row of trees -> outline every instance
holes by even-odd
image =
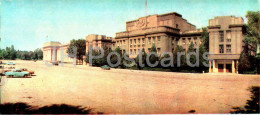
[[[4,49],[0,49],[0,59],[11,60],[19,59],[26,60],[42,60],[43,58],[43,53],[41,49],[39,49],[39,48],[33,51],[25,51],[15,50],[13,44],[11,47],[7,47]]]
[[[160,55],[157,54],[157,49],[155,45],[152,46],[150,52],[154,52],[155,54],[149,56],[149,62],[152,64],[156,64],[154,63],[158,62],[158,65],[152,67],[148,65],[146,58],[147,58],[147,53],[143,48],[142,50],[134,60],[135,60],[133,67],[129,67],[131,68],[142,69],[146,69],[155,70],[159,68],[164,68],[159,70],[163,70],[180,71],[185,72],[198,72],[207,71],[208,69],[203,62],[207,64],[208,64],[208,60],[202,57],[205,52],[206,54],[207,50],[205,47],[206,42],[208,38],[204,38],[203,43],[199,47],[197,51],[192,41],[187,52],[181,47],[183,46],[177,46],[175,50],[174,51],[172,57],[170,54]],[[132,62],[128,60],[124,57],[124,51],[123,53],[119,46],[114,51],[107,47],[105,46],[103,47],[104,51],[104,56],[100,58],[92,60],[92,66],[99,66],[108,65],[107,58],[109,54],[109,53],[114,52],[118,53],[119,57],[115,56],[117,55],[112,55],[110,58],[112,64],[115,64],[119,62],[118,66],[115,68],[129,68],[123,63],[131,64]],[[199,66],[194,67],[190,67],[187,63],[186,58],[188,53],[192,52],[196,52],[196,54],[198,50],[199,58]],[[95,49],[93,50],[92,51],[92,56],[100,56],[102,51]],[[177,53],[179,52],[184,52],[184,55],[181,56],[180,61],[181,62],[177,68],[177,64],[178,66],[177,60],[178,56]],[[191,55],[190,58],[190,62],[191,64],[195,64],[197,60],[195,55]],[[85,62],[89,64],[89,58],[90,52],[86,55]],[[162,66],[162,62],[164,65],[168,65],[168,67]],[[173,61],[169,60],[169,59],[173,58]],[[126,55],[127,58],[129,58],[129,55]],[[140,56],[142,60],[140,60],[139,56]],[[117,59],[120,57],[122,59]],[[207,31],[203,31],[206,32],[207,34]],[[141,63],[138,62],[140,61]]]

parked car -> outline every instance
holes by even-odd
[[[12,78],[13,77],[24,77],[25,78],[29,76],[29,72],[23,71],[19,69],[13,69],[9,72],[7,72],[6,71],[5,76]]]
[[[15,63],[11,62],[9,62],[5,64],[9,65],[15,65]]]
[[[15,67],[11,66],[1,66],[0,73],[4,75],[5,73],[11,71],[13,69],[15,69]]]
[[[59,65],[58,62],[52,62],[53,65],[58,66]]]
[[[110,67],[107,65],[105,65],[101,67],[102,69],[106,70],[110,70]]]
[[[34,71],[30,71],[26,68],[20,68],[22,72],[23,71],[29,72],[29,76],[33,75],[34,73]]]
[[[2,75],[3,74],[4,66],[0,65],[0,75]]]

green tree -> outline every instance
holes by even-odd
[[[256,52],[256,47],[260,40],[260,12],[258,11],[248,11],[246,16],[248,20],[248,24],[245,24],[245,33],[244,31],[245,38],[244,42],[245,44],[241,53],[239,61],[238,69],[240,73],[242,73],[250,71],[255,71],[257,67],[256,63],[256,59],[253,54],[252,52]]]
[[[204,44],[201,44],[199,47],[199,70],[200,72],[204,71],[208,71],[208,67],[207,67],[203,64],[209,64],[208,60],[207,60],[203,57],[204,53],[207,53],[208,52],[207,49],[206,49]]]
[[[259,43],[260,39],[260,11],[248,11],[246,15],[246,16],[248,20],[246,35],[247,37],[251,37],[251,39],[256,39]]]
[[[69,55],[69,57],[72,57],[72,59],[75,53],[73,52],[73,48],[76,47],[77,49],[76,54],[76,58],[81,61],[83,61],[83,56],[87,55],[86,54],[86,40],[84,39],[80,39],[76,40],[74,39],[70,41],[70,44],[68,49],[67,52]]]
[[[122,61],[123,63],[122,57],[123,59],[122,55],[123,57],[122,50],[119,48],[121,47],[117,47],[113,52],[115,52],[119,54],[120,56],[120,61],[121,59],[120,64],[119,66],[123,66],[123,65]],[[110,60],[112,64],[116,64],[119,59],[118,58],[116,55],[112,55]]]
[[[254,56],[250,55],[251,54],[245,51],[241,51],[243,52],[240,54],[239,64],[238,67],[239,73],[246,73],[244,72],[254,71],[256,69],[256,65],[255,58]]]
[[[143,69],[146,65],[147,67],[146,59],[147,55],[144,48],[143,48],[136,58],[136,60],[135,58],[136,64],[139,70]],[[140,55],[141,59],[140,62],[142,63],[139,63],[139,57]],[[142,66],[143,65],[145,66]]]
[[[187,54],[191,52],[195,52],[194,44],[195,43],[191,42],[188,49]],[[190,60],[191,64],[195,64],[196,62],[196,56],[195,55],[191,55],[190,58]]]
[[[204,48],[208,51],[209,51],[209,33],[206,27],[203,27],[202,30],[203,30],[201,39],[202,41],[203,46],[204,44]]]
[[[37,58],[35,59],[39,60],[42,60],[43,58],[43,51],[39,48],[38,48],[34,50],[34,52]]]
[[[174,60],[172,61],[174,61],[174,65],[178,66],[177,65],[178,58],[177,60],[178,56],[178,53],[183,52],[185,53],[185,55],[180,56],[180,60],[179,58],[180,62],[181,65],[179,66],[183,67],[186,66],[186,53],[183,47],[179,45],[177,45],[175,51],[174,49],[173,56]]]
[[[157,60],[158,62],[159,60],[159,56],[157,52],[157,50],[155,44],[153,44],[151,48],[150,52],[153,52],[157,55],[152,54],[151,56],[150,54],[149,60],[151,64],[155,64]]]

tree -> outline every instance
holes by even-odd
[[[144,48],[143,48],[136,58],[136,60],[135,58],[136,64],[139,70],[143,69],[147,64],[146,59],[147,55]],[[140,59],[139,61],[139,57],[141,57],[141,61]],[[138,62],[140,61],[140,63]],[[143,65],[145,66],[142,66]]]
[[[11,45],[10,52],[9,56],[10,55],[9,59],[14,60],[16,59],[16,50],[15,50],[13,45]]]
[[[191,42],[188,49],[187,53],[194,52],[195,52],[194,44],[195,43]],[[192,64],[196,63],[196,56],[195,55],[191,55],[190,57],[190,61]]]
[[[260,37],[260,13],[259,11],[253,12],[255,11],[248,11],[246,16],[248,20],[248,24],[246,24],[244,25],[245,29],[245,33],[244,31],[245,36],[245,40],[243,41],[245,44],[242,51],[240,56],[238,68],[239,68],[239,72],[242,73],[246,71],[255,71],[257,67],[256,63],[256,59],[252,53],[252,52],[256,52],[256,47],[258,43],[259,45]]]
[[[67,52],[69,54],[69,58],[70,57],[74,58],[74,54],[76,53],[76,58],[81,61],[83,61],[83,57],[86,53],[86,40],[84,39],[80,39],[76,40],[74,39],[70,41],[70,44],[68,49]],[[75,53],[73,51],[74,46],[76,49],[77,49]]]
[[[123,66],[123,64],[122,61],[123,63],[122,57],[123,59],[122,54],[123,56],[122,51],[120,48],[121,47],[117,47],[113,52],[114,52],[118,53],[120,57],[119,57],[121,61],[120,60],[120,65],[118,66]],[[116,64],[118,61],[119,60],[117,56],[116,55],[112,55],[110,60],[112,64]]]
[[[202,41],[202,43],[207,51],[209,51],[209,32],[208,32],[206,27],[203,27],[202,30],[203,30],[201,39]]]
[[[208,69],[208,67],[204,66],[204,64],[202,63],[209,64],[208,60],[204,59],[203,55],[205,55],[203,54],[208,52],[207,49],[206,49],[204,44],[201,44],[199,47],[199,69],[202,73],[202,71],[207,71]]]
[[[248,27],[246,32],[247,36],[253,38],[251,39],[256,39],[258,42],[259,44],[260,40],[260,11],[248,11],[246,15],[247,19],[248,19],[248,23],[247,25]]]
[[[178,53],[184,52],[185,54],[185,55],[182,55],[179,60],[180,60],[180,62],[181,66],[180,64],[181,67],[186,66],[186,58],[186,53],[183,47],[179,45],[177,45],[175,51],[174,49],[173,56],[174,60],[172,61],[174,61],[174,65],[177,65],[178,61],[177,63],[178,59],[177,60],[178,56]]]
[[[35,59],[39,60],[42,60],[43,58],[43,51],[39,48],[38,48],[34,50],[34,52],[37,58]]]
[[[150,55],[149,60],[151,64],[155,64],[157,60],[158,62],[159,60],[159,54],[158,56],[155,44],[153,44],[150,51],[151,52],[155,53],[155,56],[154,54]]]
[[[250,71],[254,71],[256,66],[255,60],[254,56],[251,56],[250,53],[246,52],[247,51],[242,51],[242,53],[240,55],[239,63],[238,67],[239,73],[244,73]]]

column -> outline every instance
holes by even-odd
[[[211,70],[211,61],[209,61],[209,73],[213,72]]]
[[[222,73],[226,73],[226,63],[224,62],[223,66],[224,66],[223,70],[224,72]]]
[[[213,72],[216,72],[215,68],[216,69],[215,67],[216,63],[215,65],[215,60],[213,60]]]
[[[236,60],[237,64],[236,65],[236,72],[238,75],[238,64],[239,64],[238,60]]]
[[[232,73],[236,73],[235,64],[235,60],[232,60]]]

